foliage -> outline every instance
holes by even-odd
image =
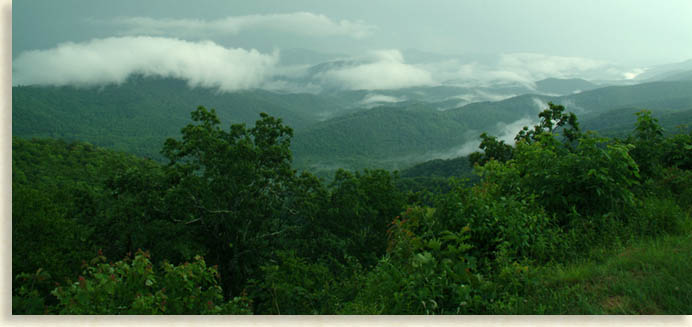
[[[559,254],[562,242],[559,229],[555,222],[532,197],[522,199],[518,196],[510,193],[504,193],[498,185],[491,182],[486,182],[467,189],[459,187],[442,198],[437,207],[435,220],[440,222],[445,229],[455,230],[467,227],[470,241],[474,246],[470,253],[489,271],[495,269],[500,265],[517,261],[531,260],[545,262]],[[495,166],[500,164],[493,161],[489,164]]]
[[[386,235],[387,225],[395,215],[399,213],[404,207],[404,195],[397,188],[395,182],[396,177],[383,170],[365,170],[362,174],[358,172],[354,174],[343,170],[338,170],[331,186],[332,191],[330,196],[327,227],[336,237],[346,240],[346,253],[350,256],[357,258],[362,265],[367,266],[375,264],[386,248]]]
[[[255,288],[250,294],[255,294],[258,301],[257,312],[272,314],[335,314],[340,306],[348,299],[355,290],[352,280],[356,277],[359,265],[353,263],[349,263],[355,270],[349,271],[347,275],[339,275],[329,269],[329,265],[321,261],[309,262],[304,258],[298,257],[294,251],[277,251],[275,260],[271,260],[261,267],[263,274],[261,280],[253,281],[249,284]]]
[[[161,270],[157,271],[150,261],[146,252],[137,252],[133,260],[128,258],[114,263],[105,263],[105,257],[100,256],[92,260],[92,265],[87,267],[77,281],[57,288],[51,293],[60,300],[56,310],[61,314],[249,314],[249,303],[247,298],[237,297],[228,302],[224,302],[221,288],[217,284],[218,273],[215,267],[207,267],[202,257],[196,257],[194,262],[177,266],[167,263],[162,264]]]
[[[375,268],[367,275],[364,287],[355,300],[345,308],[344,313],[393,314],[407,313],[412,314],[445,314],[478,313],[483,312],[484,299],[483,290],[489,286],[480,274],[475,273],[475,259],[468,252],[472,247],[468,242],[468,227],[457,231],[443,231],[435,234],[427,231],[423,234],[414,234],[418,230],[426,230],[433,221],[433,210],[422,208],[410,209],[400,218],[394,220],[389,232],[390,238],[389,255],[380,260]]]
[[[549,101],[548,106],[549,108],[538,114],[540,120],[539,124],[535,125],[532,131],[528,127],[524,127],[517,135],[514,139],[518,142],[532,143],[538,141],[542,134],[552,134],[561,128],[566,142],[574,142],[580,135],[580,130],[576,115],[573,113],[563,113],[565,107],[561,105],[557,105]]]
[[[504,141],[500,140],[493,136],[489,136],[485,133],[480,134],[481,140],[479,147],[484,153],[476,152],[470,154],[468,159],[472,166],[478,165],[483,166],[489,161],[494,159],[501,162],[505,162],[511,159],[512,157],[513,148],[509,145],[504,143]]]
[[[291,155],[289,148],[292,129],[283,125],[280,120],[263,113],[254,127],[247,129],[244,124],[232,124],[229,131],[222,130],[214,109],[209,110],[201,106],[191,114],[194,123],[182,128],[182,140],[167,139],[162,152],[171,162],[165,167],[166,183],[162,198],[166,213],[172,221],[191,226],[200,237],[204,236],[209,258],[222,267],[223,284],[229,291],[238,292],[240,284],[255,272],[272,243],[287,227],[277,218],[290,209],[285,206],[284,196],[290,194],[295,174],[290,165]]]
[[[633,135],[628,138],[627,142],[634,145],[634,149],[631,150],[631,155],[638,165],[643,179],[660,176],[661,170],[661,161],[663,154],[663,129],[658,123],[658,119],[651,117],[651,111],[642,111],[637,113],[637,121]]]

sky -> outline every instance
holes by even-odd
[[[421,85],[433,85],[443,80],[463,79],[475,82],[490,78],[506,78],[523,83],[550,76],[566,77],[585,72],[608,72],[600,78],[630,77],[638,75],[640,67],[692,60],[692,0],[573,0],[486,0],[468,1],[446,0],[415,1],[409,0],[352,0],[346,1],[270,0],[198,0],[118,0],[29,0],[13,2],[12,25],[13,83],[82,84],[122,81],[131,72],[187,78],[191,85],[213,85],[230,90],[270,85],[267,80],[279,73],[278,68],[290,49],[306,49],[324,53],[365,58],[369,63],[325,72],[317,77],[323,83],[336,82],[351,88],[383,89]],[[392,75],[388,83],[373,83],[371,77]],[[437,59],[426,62],[413,62],[422,56]],[[238,77],[232,80],[223,79],[228,73]],[[489,64],[482,61],[493,57]]]

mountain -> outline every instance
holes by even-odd
[[[635,111],[650,108],[665,121],[669,130],[673,122],[687,122],[692,113],[692,81],[660,82],[601,88],[563,96],[521,95],[502,100],[468,103],[462,97],[475,95],[476,90],[447,86],[427,87],[382,91],[345,91],[308,94],[281,93],[262,90],[222,93],[214,89],[189,87],[183,80],[140,77],[130,78],[126,83],[93,88],[23,86],[13,87],[13,134],[22,137],[46,137],[83,141],[160,160],[159,152],[165,138],[178,136],[181,128],[190,122],[190,112],[200,105],[216,109],[224,127],[231,123],[255,123],[261,111],[279,117],[295,130],[292,146],[295,166],[316,171],[332,171],[338,168],[360,169],[370,167],[398,169],[436,158],[452,158],[467,154],[477,149],[479,135],[483,132],[498,136],[510,142],[521,127],[533,124],[548,101],[565,105],[568,111],[577,113],[581,121],[601,129],[631,128]]]
[[[685,71],[672,73],[666,76],[661,80],[666,81],[692,81],[692,70],[687,70],[689,71]]]
[[[644,109],[671,113],[670,119],[666,117],[664,127],[671,129],[672,120],[687,121],[692,115],[692,82],[658,82],[629,86],[608,87],[565,96],[556,97],[537,95],[523,95],[496,102],[478,102],[443,111],[436,110],[437,103],[424,103],[383,106],[338,117],[320,122],[295,134],[293,146],[297,165],[315,170],[328,170],[336,167],[357,168],[369,167],[404,168],[419,162],[437,158],[453,158],[477,150],[478,136],[484,131],[511,141],[521,127],[534,124],[540,111],[546,108],[548,101],[565,105],[567,110],[576,113],[581,121],[598,121],[600,115],[612,110],[630,108],[630,112],[621,112],[632,117],[622,121],[631,129],[636,118],[634,112]],[[603,129],[594,124],[594,129]]]
[[[543,101],[536,96],[527,95],[496,102],[482,102],[444,111],[437,110],[438,103],[416,103],[405,105],[394,105],[378,107],[345,115],[324,121],[296,133],[292,148],[295,154],[297,166],[308,167],[313,170],[330,169],[338,166],[357,169],[365,167],[399,168],[432,158],[452,157],[475,150],[477,145],[469,144],[484,131],[495,133],[506,133],[507,126],[518,121],[528,121],[540,111],[537,102]]]
[[[643,108],[620,108],[589,116],[582,120],[580,126],[586,130],[594,130],[605,136],[616,137],[624,137],[633,131],[637,118],[636,113],[640,112]],[[692,105],[688,110],[658,109],[653,111],[652,116],[659,120],[659,124],[664,128],[664,132],[668,133],[687,132],[692,131]]]
[[[79,140],[152,158],[160,158],[159,152],[165,138],[179,135],[180,129],[190,122],[190,112],[200,105],[210,108],[215,108],[224,126],[233,123],[255,123],[262,111],[281,118],[289,125],[297,129],[303,128],[316,122],[327,113],[340,110],[341,104],[331,98],[306,94],[282,94],[261,90],[254,90],[231,93],[219,93],[216,89],[202,88],[190,88],[183,80],[135,77],[122,84],[88,88],[28,86],[13,87],[12,110],[13,135],[24,137],[48,137],[72,140]]]
[[[600,86],[585,80],[576,78],[572,79],[547,78],[536,82],[536,88],[540,93],[556,95],[568,95],[573,93],[577,93],[597,88]]]
[[[612,109],[631,107],[643,109],[683,109],[692,108],[692,81],[680,81],[676,82],[657,82],[640,84],[628,86],[612,86],[593,90],[577,94],[560,97],[556,102],[564,105],[570,110],[578,114],[587,114],[602,112]]]
[[[677,63],[668,64],[660,65],[649,67],[642,73],[636,76],[635,80],[642,82],[649,82],[658,81],[669,80],[668,78],[677,74],[692,70],[692,59],[690,59],[685,61]]]

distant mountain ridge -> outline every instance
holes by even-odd
[[[521,126],[533,124],[548,101],[565,105],[568,111],[576,112],[582,122],[594,119],[609,111],[626,108],[637,109],[668,110],[675,119],[684,121],[692,108],[692,81],[661,82],[600,88],[562,96],[527,94],[501,100],[469,103],[453,95],[470,90],[445,86],[402,89],[379,92],[353,91],[318,94],[288,94],[261,90],[221,93],[214,89],[196,88],[190,89],[185,81],[170,79],[135,77],[122,84],[91,88],[24,86],[13,87],[13,134],[22,137],[46,137],[83,141],[152,158],[161,158],[159,152],[165,138],[179,135],[180,129],[190,122],[190,112],[200,105],[217,110],[225,128],[231,123],[253,124],[259,117],[259,112],[265,112],[281,118],[296,130],[292,145],[295,167],[329,171],[339,167],[357,169],[368,167],[403,168],[434,158],[454,158],[476,150],[478,137],[483,132],[511,139]],[[366,105],[367,99],[377,99],[370,105]],[[585,84],[580,81],[570,81],[566,83]]]
[[[536,82],[537,91],[548,94],[561,95],[566,95],[591,90],[599,87],[599,86],[586,80],[577,78],[568,79],[548,78]]]

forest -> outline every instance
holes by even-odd
[[[12,314],[594,314],[689,314],[692,309],[692,259],[692,132],[666,133],[649,111],[631,113],[635,122],[626,133],[608,137],[582,128],[576,115],[553,103],[538,115],[538,123],[517,133],[513,146],[488,133],[482,133],[480,151],[463,158],[430,162],[400,172],[380,169],[337,170],[329,180],[294,168],[291,144],[293,129],[273,116],[262,112],[253,126],[233,122],[225,129],[215,110],[199,106],[179,135],[159,146],[163,162],[98,147],[81,141],[12,137]]]

